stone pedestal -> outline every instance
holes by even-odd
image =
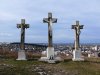
[[[46,57],[42,57],[39,59],[39,61],[46,61],[46,62],[49,62],[49,61],[52,62],[53,61],[54,64],[54,61],[53,60],[54,60],[55,57],[54,57],[54,47],[47,47],[47,50],[46,50]],[[52,61],[51,60],[52,60]]]
[[[90,53],[88,54],[88,58],[92,57]]]
[[[56,63],[56,60],[47,60],[48,63],[52,64]]]
[[[15,60],[27,60],[26,57],[26,55],[25,50],[19,50],[18,53],[18,58]]]
[[[54,58],[54,47],[48,47],[47,50],[47,58],[51,60],[55,59]]]
[[[54,47],[48,47],[46,51],[47,55],[47,57],[42,57],[38,60],[40,61],[44,61],[47,62],[51,64],[56,63],[56,61],[63,61],[60,57],[56,57],[54,54]]]
[[[84,60],[81,55],[81,50],[74,50],[73,52],[73,56],[72,60],[75,61],[84,61]]]
[[[98,58],[98,52],[94,52],[94,57],[97,58]]]

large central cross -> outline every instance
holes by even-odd
[[[25,27],[26,29],[29,28],[29,24],[25,24],[25,19],[21,19],[21,24],[17,24],[17,28],[21,28],[21,42],[20,46],[21,50],[24,50],[25,46],[24,48],[25,36]]]
[[[52,13],[48,13],[48,18],[43,18],[43,22],[46,23],[48,23],[48,47],[52,47],[53,46],[52,39],[52,23],[57,23],[57,18],[52,18]]]
[[[79,37],[81,31],[80,30],[81,28],[82,30],[84,25],[80,25],[78,20],[77,22],[76,20],[76,25],[72,25],[72,29],[75,29],[75,50],[78,50],[80,46]]]

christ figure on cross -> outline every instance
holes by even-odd
[[[52,23],[57,23],[57,18],[52,18],[52,13],[48,13],[48,18],[44,18],[43,21],[44,23],[48,23],[48,47],[52,47],[53,46],[52,39]]]
[[[17,28],[21,28],[21,42],[20,46],[21,50],[24,50],[25,49],[24,45],[25,39],[25,27],[26,29],[29,28],[29,24],[25,24],[25,19],[21,19],[21,24],[17,24]]]
[[[77,22],[76,20],[76,25],[72,25],[72,29],[75,29],[75,49],[78,50],[80,46],[79,38],[80,34],[81,30],[80,32],[80,29],[83,29],[83,25],[80,25],[78,20]]]

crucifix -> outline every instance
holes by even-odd
[[[79,40],[80,42],[79,38],[81,31],[79,30],[84,28],[82,27],[85,25],[80,25],[78,20],[77,22],[76,20],[76,25],[72,25],[72,29],[75,29],[75,50],[79,50],[80,44],[80,43]]]
[[[57,23],[57,18],[52,18],[52,13],[48,13],[48,18],[43,18],[43,22],[46,23],[48,23],[48,47],[52,47],[53,46],[52,37],[52,23]]]
[[[25,36],[25,27],[26,29],[29,28],[29,24],[25,24],[25,19],[21,19],[21,24],[17,24],[17,28],[21,28],[21,42],[20,46],[21,50],[24,50],[25,46],[24,48]]]

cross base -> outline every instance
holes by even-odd
[[[54,47],[47,47],[47,58],[51,60],[55,59],[54,58]]]
[[[84,60],[81,56],[81,50],[80,49],[78,50],[74,50],[73,52],[73,56],[72,60],[75,61],[84,61]]]
[[[46,57],[42,57],[38,60],[44,62],[46,62],[52,64],[58,62],[65,61],[59,57],[56,57],[52,60],[51,60]]]
[[[55,59],[51,60],[46,57],[41,57],[39,60],[39,61],[46,62],[51,64],[56,63],[56,60]]]
[[[51,64],[56,63],[56,61],[63,61],[60,57],[56,57],[54,54],[54,47],[48,47],[47,50],[47,57],[42,57],[38,60],[41,61],[47,62]]]
[[[27,60],[26,57],[26,55],[25,50],[19,50],[18,53],[18,58],[15,60]]]
[[[97,58],[98,58],[98,52],[94,52],[94,57]]]

